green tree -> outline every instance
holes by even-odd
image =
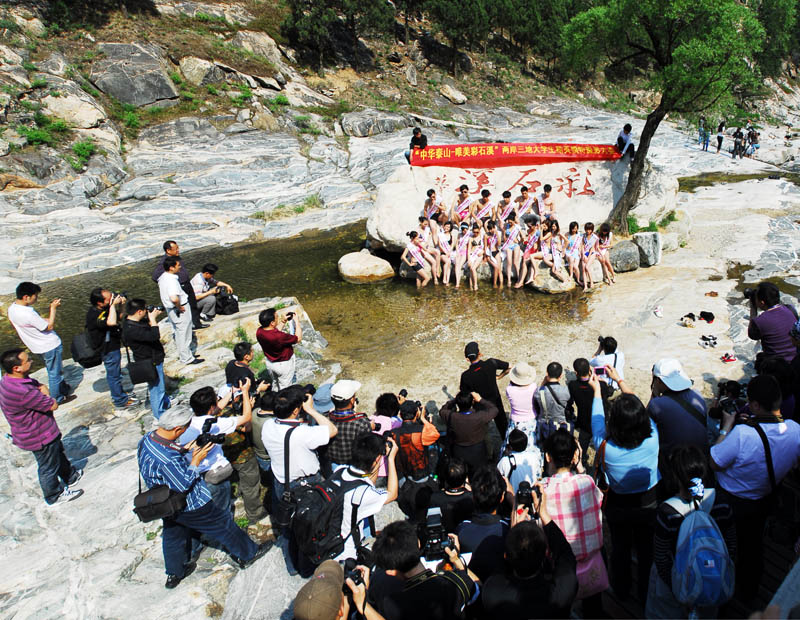
[[[562,37],[565,65],[580,70],[595,66],[601,59],[621,63],[640,58],[650,63],[649,87],[660,94],[658,105],[648,114],[631,167],[625,191],[611,213],[610,222],[624,233],[628,233],[627,216],[639,198],[645,162],[652,138],[660,123],[668,113],[697,113],[730,100],[736,89],[753,84],[758,78],[757,69],[752,61],[761,48],[764,32],[754,13],[736,0],[610,0],[607,5],[594,7],[575,16],[565,28]]]
[[[489,32],[489,17],[483,0],[429,0],[426,5],[431,18],[439,30],[450,43],[450,48],[452,52],[452,61],[453,75],[458,76],[458,66],[459,50],[465,46],[485,38]]]
[[[796,23],[796,10],[797,0],[762,0],[757,8],[758,18],[765,31],[765,35],[763,51],[756,55],[757,62],[764,73],[774,77],[780,73],[783,61],[788,57],[791,49]]]
[[[403,0],[396,3],[398,8],[402,7],[404,19],[404,42],[407,47],[409,41],[409,16],[415,12],[422,11],[424,4],[424,0]]]
[[[328,29],[336,22],[338,18],[334,10],[324,2],[313,0],[287,0],[289,13],[281,25],[281,30],[283,34],[293,45],[307,49],[314,57],[318,70],[322,67],[325,55],[331,52],[332,48]]]
[[[386,33],[393,27],[394,15],[391,5],[383,0],[333,0],[333,4],[342,14],[348,31],[351,37],[354,55],[358,47],[358,37],[367,33]],[[320,5],[327,2],[319,1]],[[329,4],[332,0],[326,0]]]

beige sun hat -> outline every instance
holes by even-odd
[[[518,362],[513,368],[510,373],[510,381],[519,386],[526,386],[535,382],[536,378],[536,371],[532,366],[525,362]]]

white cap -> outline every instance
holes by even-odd
[[[192,410],[187,407],[177,406],[169,409],[162,413],[161,417],[157,421],[160,428],[169,430],[189,424],[193,416]]]
[[[338,380],[333,386],[330,393],[332,399],[344,401],[350,400],[361,387],[361,383],[354,380]]]
[[[691,387],[692,382],[683,370],[681,363],[676,359],[670,358],[666,358],[658,361],[653,367],[653,375],[658,378],[665,384],[667,388],[673,391],[682,391]]]

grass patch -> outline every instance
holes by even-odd
[[[48,84],[46,79],[42,78],[35,78],[31,83],[31,88],[36,89],[43,88],[47,87]]]
[[[273,115],[276,115],[282,112],[285,107],[289,106],[290,102],[286,96],[282,94],[280,94],[272,98],[264,101],[264,103]]]
[[[677,221],[677,217],[674,210],[667,213],[663,219],[659,221],[658,226],[660,228],[664,228],[672,222]]]
[[[249,519],[246,517],[240,517],[235,519],[235,521],[236,525],[242,529],[246,529],[249,525]]]
[[[35,102],[28,100],[20,100],[20,106],[24,109],[28,111],[37,111],[41,109],[41,105]]]
[[[146,535],[146,539],[147,541],[151,541],[155,539],[157,536],[158,535],[157,532],[147,532]]]
[[[206,88],[208,93],[215,96],[219,94],[219,92],[217,88],[213,85],[209,84]]]
[[[311,121],[311,117],[307,115],[296,115],[293,120],[297,126],[300,133],[305,133],[313,135],[319,135],[322,133],[320,129],[313,125]]]
[[[269,212],[259,211],[250,214],[251,218],[267,221],[277,220],[311,211],[320,209],[324,206],[322,201],[318,194],[314,194],[305,198],[302,203],[292,205],[280,204]]]
[[[29,144],[34,145],[39,145],[44,144],[51,145],[61,140],[70,129],[63,120],[57,119],[55,120],[39,111],[34,114],[34,121],[37,128],[32,128],[21,125],[17,126],[16,130],[20,135],[24,136]]]
[[[38,71],[38,69],[35,64],[32,63],[28,61],[23,61],[22,66],[26,71],[31,72]]]
[[[170,78],[175,85],[179,86],[183,84],[183,80],[180,75],[177,71],[174,71],[170,73]]]
[[[232,102],[235,107],[243,108],[248,106],[252,98],[252,91],[248,85],[243,83],[237,85],[238,91],[239,89],[239,94],[232,98]]]
[[[74,170],[80,172],[87,164],[90,158],[96,151],[96,146],[90,138],[86,140],[80,141],[72,145],[72,152],[74,153],[74,157],[67,156],[66,158],[68,162]]]
[[[354,107],[348,102],[340,99],[335,105],[329,106],[307,106],[303,108],[304,111],[322,116],[325,120],[332,121],[338,120],[341,116],[354,110]]]
[[[12,19],[8,18],[0,19],[0,29],[7,30],[11,32],[16,33],[20,32],[21,30],[20,26]]]
[[[85,92],[96,98],[100,97],[100,92],[89,84],[85,82],[81,82],[80,85],[81,89]]]

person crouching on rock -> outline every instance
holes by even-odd
[[[410,240],[403,252],[400,259],[407,264],[416,274],[417,279],[416,283],[417,289],[426,286],[430,280],[430,276],[426,273],[425,269],[428,263],[424,256],[421,237],[417,231],[411,231],[406,233]]]

